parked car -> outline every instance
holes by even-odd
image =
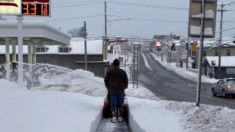
[[[235,95],[235,78],[225,78],[227,79],[222,79],[220,80],[212,86],[212,95],[215,96],[218,94],[224,96],[222,97],[227,97],[227,95]]]

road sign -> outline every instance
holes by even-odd
[[[201,27],[202,9],[202,0],[190,0],[189,16],[188,31],[188,37],[200,37],[201,31]],[[215,36],[216,19],[217,5],[217,0],[206,0],[205,6],[206,4],[205,17],[205,26],[204,31],[205,29],[204,36],[206,38],[214,38]]]
[[[21,15],[22,13],[22,0],[0,0],[0,15]]]
[[[50,10],[50,0],[22,0],[22,15],[27,16],[49,16],[51,15]]]
[[[191,47],[192,50],[197,50],[197,45],[195,44],[194,43]]]

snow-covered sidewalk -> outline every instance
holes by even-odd
[[[166,59],[165,57],[163,62],[160,57],[156,56],[154,53],[150,53],[156,61],[157,61],[163,66],[170,70],[175,72],[177,74],[187,79],[189,79],[196,82],[198,78],[198,74],[195,72],[190,71],[185,69],[186,68],[181,68],[176,66],[176,65],[177,64],[172,62],[168,64],[166,61]],[[202,82],[207,83],[215,83],[219,80],[215,79],[212,79],[204,75],[202,75]]]
[[[153,71],[152,67],[150,66],[146,57],[142,52],[142,58],[143,56],[144,63],[146,67],[147,68],[152,71]]]

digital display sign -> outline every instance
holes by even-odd
[[[27,16],[50,16],[50,0],[22,0],[22,15]]]
[[[39,16],[50,16],[50,12],[49,8],[50,10],[49,4],[32,3],[22,3],[22,14],[24,15]]]

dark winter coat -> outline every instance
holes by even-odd
[[[107,73],[104,80],[106,88],[107,88],[110,93],[120,94],[125,92],[124,91],[128,86],[128,78],[126,72],[118,67],[115,67],[113,68],[107,72]]]

